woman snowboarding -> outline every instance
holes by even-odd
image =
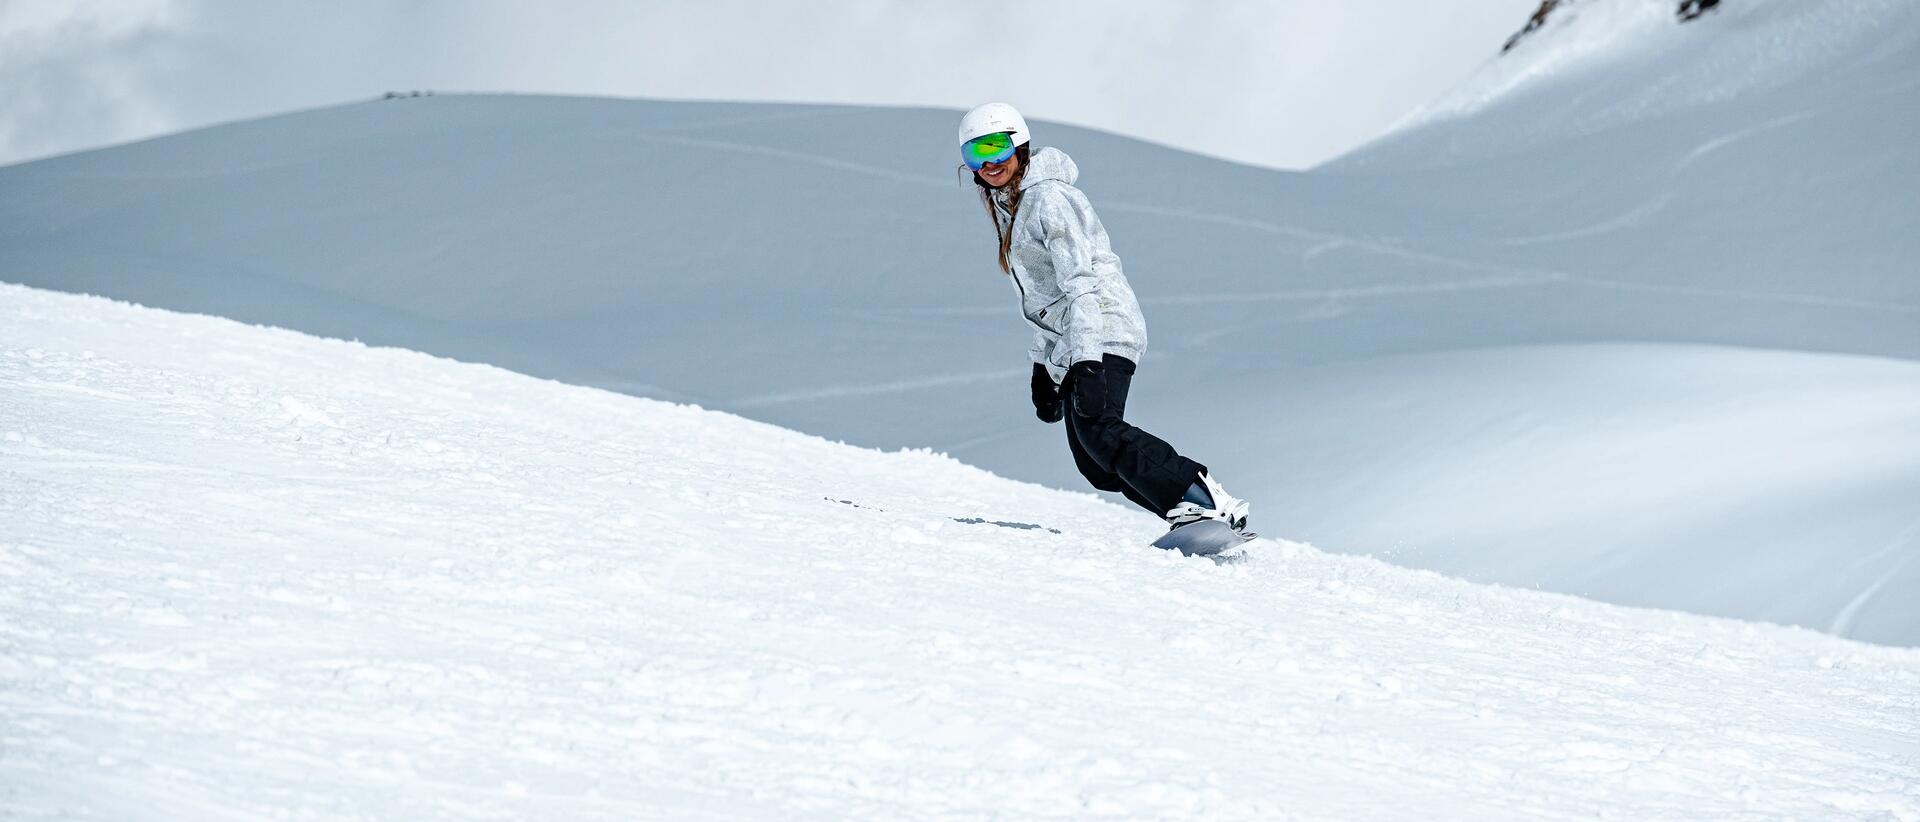
[[[999,267],[1019,293],[1022,314],[1035,331],[1030,351],[1032,400],[1039,419],[1049,424],[1064,421],[1068,444],[1078,469],[1096,489],[1120,492],[1137,505],[1167,520],[1176,534],[1188,524],[1219,522],[1245,538],[1249,504],[1228,495],[1203,465],[1177,453],[1171,445],[1123,419],[1130,383],[1147,343],[1144,318],[1104,228],[1084,194],[1074,186],[1078,169],[1068,155],[1050,146],[1032,152],[1027,124],[1011,105],[990,102],[965,114],[958,131],[963,155],[997,234]]]

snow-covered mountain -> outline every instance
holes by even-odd
[[[1214,468],[1269,533],[1486,581],[1812,627],[1881,642],[1920,644],[1920,283],[1913,231],[1920,32],[1913,0],[1751,0],[1680,27],[1667,0],[1590,0],[1376,145],[1308,174],[1227,164],[1099,132],[1041,123],[1038,139],[1072,153],[1145,305],[1152,341],[1129,412]],[[1079,489],[1058,429],[1034,424],[1025,404],[1024,334],[978,204],[953,175],[952,111],[437,95],[300,113],[0,169],[0,279],[418,349],[645,396],[703,404],[856,445],[931,448],[1006,476]]]
[[[1920,819],[1920,650],[1879,647],[1804,631],[1489,587],[1270,540],[1233,566],[1143,549],[1153,518],[1090,496],[1008,481],[937,454],[864,450],[709,411],[548,382],[488,367],[13,286],[0,286],[0,803],[9,818],[591,819],[1106,818],[1303,819]]]

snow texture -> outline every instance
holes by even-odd
[[[1910,0],[1741,0],[1683,27],[1666,0],[1586,0],[1392,137],[1310,174],[1268,172],[1097,132],[1038,122],[1035,140],[1070,151],[1144,308],[1154,345],[1135,380],[1128,413],[1211,468],[1254,507],[1255,530],[1489,582],[1827,630],[1877,642],[1920,645],[1920,283],[1915,191],[1920,188],[1920,4]],[[1025,333],[978,201],[955,180],[954,111],[443,95],[304,112],[0,169],[0,279],[481,361],[552,379],[721,409],[860,446],[934,448],[1008,477],[1082,489],[1058,428],[1036,425],[1026,402]]]
[[[0,287],[0,807],[10,819],[976,819],[1920,819],[1920,651],[1860,644],[1822,634],[1477,585],[1289,543],[1258,541],[1248,561],[1225,567],[1148,548],[1153,519],[1094,497],[1008,481],[934,453],[864,450],[701,409],[552,383],[490,367],[13,286]]]

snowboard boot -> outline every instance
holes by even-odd
[[[1246,529],[1250,506],[1246,501],[1235,498],[1226,492],[1224,488],[1207,473],[1201,473],[1197,481],[1189,488],[1181,502],[1166,513],[1165,517],[1174,529],[1193,522],[1209,519],[1220,521],[1236,531],[1251,535]]]

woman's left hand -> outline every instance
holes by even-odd
[[[1042,422],[1050,424],[1060,422],[1064,417],[1064,405],[1059,388],[1053,381],[1045,365],[1034,364],[1031,382],[1032,400],[1036,411],[1036,415]]]

